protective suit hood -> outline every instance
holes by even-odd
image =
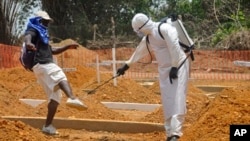
[[[154,23],[149,17],[142,13],[139,13],[135,15],[132,20],[132,27],[133,29],[136,33],[141,32],[145,35],[146,35],[150,34],[154,26]]]

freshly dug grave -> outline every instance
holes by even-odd
[[[246,124],[250,122],[249,112],[250,98],[249,100],[250,86],[250,81],[206,81],[190,80],[187,99],[188,111],[184,128],[184,136],[180,139],[184,141],[193,140],[218,140],[228,140],[229,134],[229,124],[245,123]],[[66,97],[64,96],[55,117],[94,119],[116,120],[146,122],[163,123],[162,111],[161,107],[141,118],[133,118],[133,116],[129,116],[124,113],[109,109],[100,103],[103,101],[143,103],[157,104],[161,104],[158,81],[152,86],[147,88],[137,84],[134,80],[126,79],[122,77],[117,78],[118,85],[114,87],[113,80],[97,89],[93,94],[89,95],[83,90],[88,89],[93,89],[113,77],[106,74],[101,74],[101,82],[99,85],[96,80],[96,72],[92,69],[78,66],[77,71],[66,73],[73,89],[74,94],[84,101],[89,108],[85,111],[80,112],[65,105]],[[18,100],[21,98],[42,99],[46,100],[46,96],[41,87],[37,84],[33,74],[20,68],[0,70],[0,116],[30,116],[45,117],[47,112],[47,104],[46,102],[34,108]],[[140,133],[136,134],[113,133],[102,131],[98,132],[94,132],[83,130],[63,129],[59,129],[61,134],[56,137],[48,136],[41,133],[39,129],[34,128],[21,122],[17,122],[0,119],[1,125],[0,139],[3,140],[42,140],[76,140],[105,141],[119,141],[123,140],[128,141],[161,141],[165,139],[165,132]],[[215,99],[209,99],[204,92],[194,86],[204,84],[216,84],[230,86],[236,86],[231,88],[227,88],[216,95]],[[135,112],[140,114],[140,110]]]
[[[226,88],[215,97],[215,99],[210,102],[208,106],[207,106],[201,111],[199,116],[196,122],[184,131],[185,136],[184,136],[183,140],[190,140],[209,141],[213,140],[214,141],[218,140],[229,141],[229,126],[233,124],[245,124],[249,125],[250,121],[250,107],[249,109],[250,103],[249,95],[250,93],[250,81],[244,81],[238,82],[240,81],[229,82],[223,81],[221,82],[210,82],[210,84],[224,85],[229,86],[234,86],[232,87]],[[209,84],[209,82],[202,83],[206,84],[204,83]]]

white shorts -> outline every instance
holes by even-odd
[[[67,80],[66,76],[62,69],[54,63],[42,64],[37,63],[33,68],[33,71],[36,77],[38,82],[44,89],[46,94],[47,94],[49,101],[52,99],[60,103],[62,96],[61,91],[58,84],[62,81],[65,80]]]

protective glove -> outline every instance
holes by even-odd
[[[125,73],[125,71],[129,69],[129,66],[126,64],[125,63],[122,67],[117,70],[117,74],[118,76],[126,74]]]
[[[174,79],[178,78],[178,69],[176,67],[172,67],[169,74],[170,82],[172,85],[172,79]]]

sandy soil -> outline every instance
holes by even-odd
[[[250,91],[250,81],[216,81],[190,80],[187,99],[188,111],[184,128],[184,136],[180,139],[184,141],[199,140],[205,141],[218,140],[229,140],[229,124],[250,124],[250,101],[249,97]],[[99,102],[105,101],[146,103],[161,104],[158,86],[158,81],[149,87],[142,86],[132,80],[118,77],[118,86],[113,86],[112,81],[99,88],[92,95],[88,95],[84,90],[94,88],[98,86],[95,76],[95,71],[88,68],[80,67],[74,72],[68,72],[66,73],[73,88],[74,93],[87,104],[89,108],[85,111],[80,112],[74,109],[69,108],[65,104],[66,97],[64,96],[61,104],[55,117],[94,119],[100,119],[115,120],[144,122],[163,123],[162,112],[162,108],[159,108],[153,112],[146,115],[140,118],[132,118],[135,116],[129,116],[124,113],[109,109]],[[34,116],[45,117],[47,111],[46,106],[46,102],[34,108],[18,100],[22,98],[47,99],[41,87],[36,82],[32,73],[26,71],[22,68],[15,68],[0,71],[0,116],[8,115],[19,116]],[[98,132],[94,132],[83,130],[63,129],[59,129],[61,134],[55,137],[44,135],[41,131],[21,122],[9,121],[4,119],[0,119],[0,139],[3,140],[52,140],[76,140],[105,141],[144,141],[148,140],[161,141],[165,139],[165,132],[142,133],[136,134],[113,133],[102,131]],[[208,97],[205,92],[195,87],[195,85],[210,85],[234,86],[225,89],[212,97]],[[102,82],[111,78],[111,76],[102,74]],[[141,115],[140,111],[136,111],[137,115]]]

